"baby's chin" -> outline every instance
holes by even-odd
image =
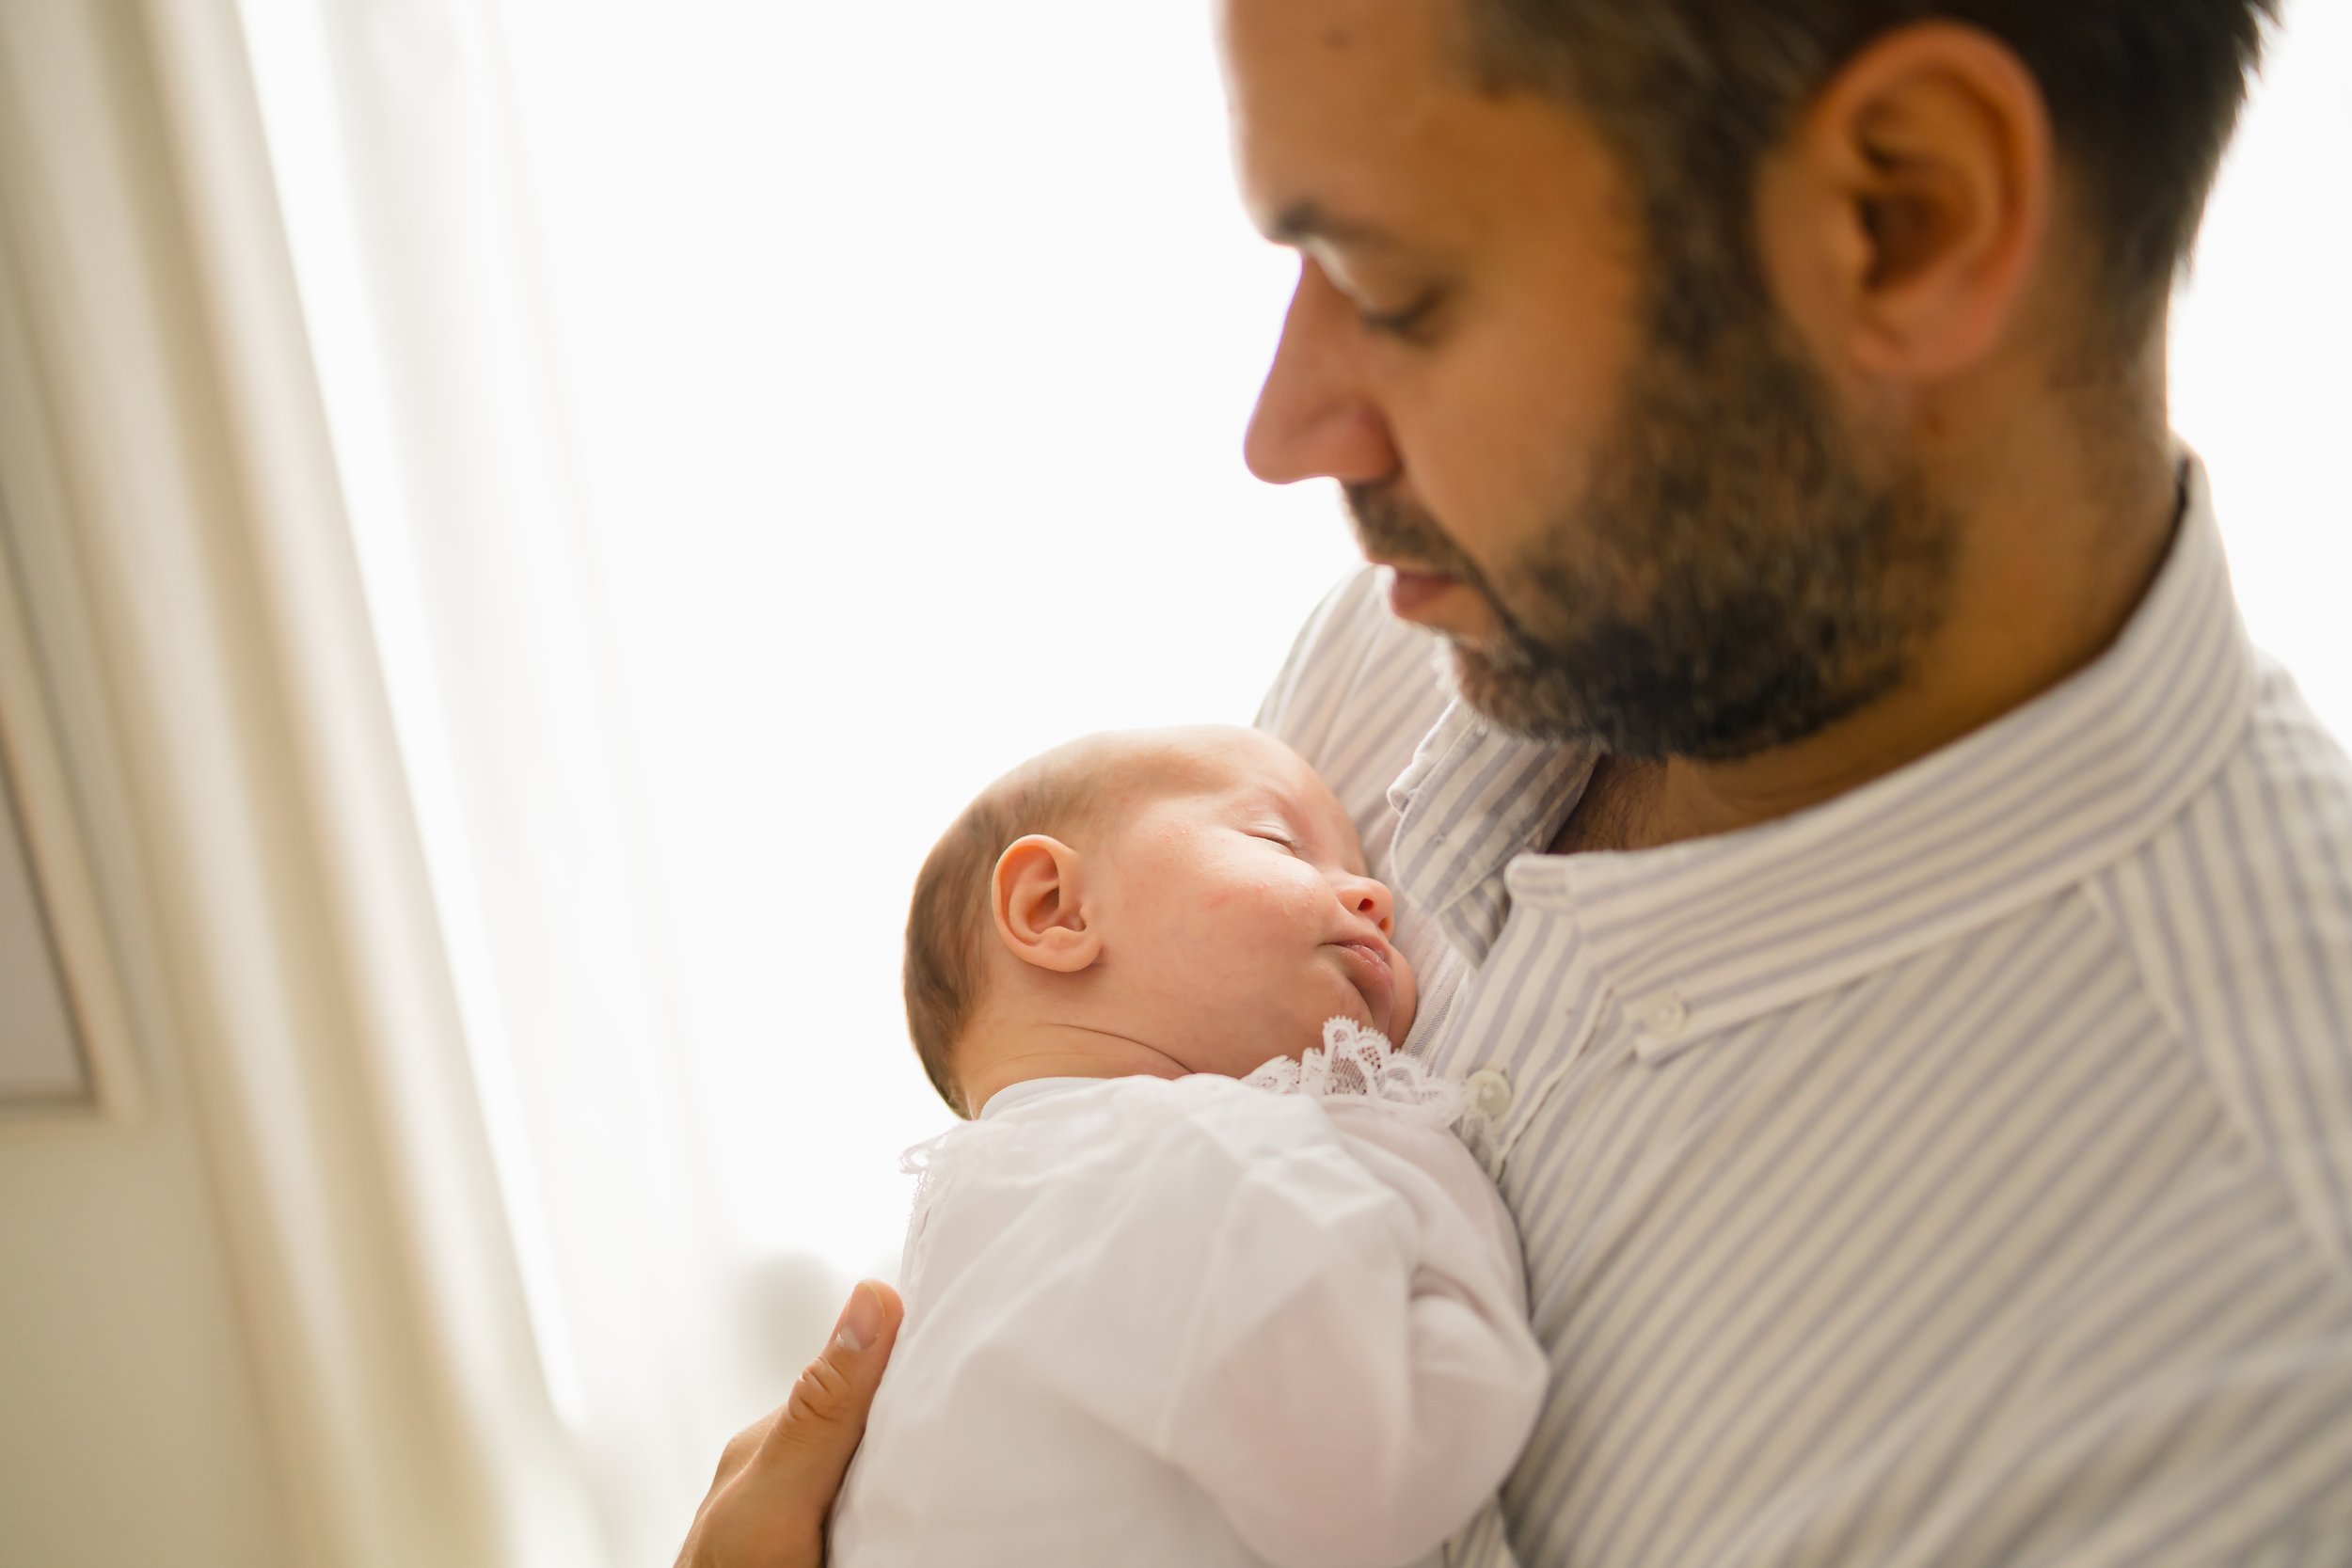
[[[1400,993],[1394,1003],[1380,1016],[1375,1016],[1370,1006],[1360,1002],[1356,1006],[1330,1016],[1347,1016],[1357,1022],[1380,1034],[1393,1046],[1401,1047],[1414,1019],[1417,1000],[1408,983],[1399,988]],[[1318,1026],[1318,1037],[1314,1043],[1320,1043],[1320,1030]]]

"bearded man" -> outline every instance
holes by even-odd
[[[2261,45],[2264,0],[1224,0],[1221,15],[1243,194],[1264,231],[1301,252],[1301,278],[1247,445],[1261,478],[1338,480],[1372,562],[1312,618],[1260,721],[1313,760],[1355,815],[1426,989],[1411,1048],[1470,1085],[1486,1117],[1476,1148],[1520,1226],[1551,1389],[1499,1511],[1448,1551],[1472,1565],[2352,1562],[2352,768],[2239,624],[2206,474],[2168,431],[2166,309]],[[895,1297],[866,1285],[789,1404],[732,1445],[681,1562],[806,1565],[898,1323]]]

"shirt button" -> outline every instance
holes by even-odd
[[[1639,1022],[1652,1034],[1662,1038],[1671,1038],[1680,1034],[1688,1023],[1689,1014],[1686,1004],[1677,992],[1668,991],[1646,998],[1635,1005],[1632,1010]]]
[[[1512,1086],[1506,1074],[1500,1069],[1486,1069],[1471,1074],[1465,1083],[1473,1108],[1481,1115],[1491,1120],[1499,1119],[1508,1112],[1513,1099]]]

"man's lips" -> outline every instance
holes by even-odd
[[[1386,953],[1368,942],[1351,941],[1327,944],[1337,952],[1351,979],[1364,997],[1377,1025],[1385,1029],[1393,1014],[1395,987],[1393,968]]]

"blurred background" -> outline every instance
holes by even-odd
[[[896,980],[905,895],[931,838],[977,785],[1041,746],[1095,727],[1248,717],[1307,610],[1354,559],[1331,493],[1259,487],[1241,470],[1239,435],[1295,273],[1238,212],[1205,7],[713,0],[0,0],[0,1561],[52,1564],[614,1564],[669,1560],[726,1435],[780,1400],[858,1274],[892,1275],[909,1193],[897,1154],[946,1122],[905,1044]],[[2210,463],[2247,618],[2340,734],[2352,734],[2352,508],[2333,462],[2352,420],[2344,167],[2352,152],[2352,10],[2291,0],[2175,320],[2175,424]]]

